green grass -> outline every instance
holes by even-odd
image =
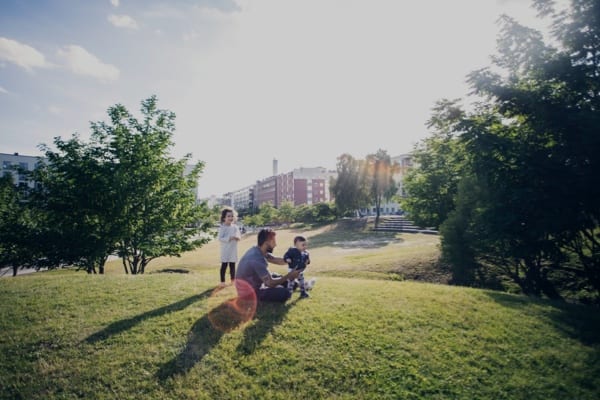
[[[0,398],[21,399],[279,399],[298,398],[321,399],[596,399],[600,397],[600,312],[596,308],[539,300],[503,293],[397,279],[426,270],[437,255],[436,236],[423,235],[377,235],[337,225],[310,231],[280,230],[275,254],[282,254],[297,233],[307,235],[313,261],[306,274],[319,280],[309,300],[297,300],[298,294],[287,305],[263,305],[250,322],[226,317],[228,331],[215,328],[219,313],[232,318],[224,301],[235,295],[232,288],[214,291],[218,276],[218,244],[213,243],[179,258],[165,258],[151,263],[147,275],[126,276],[118,263],[109,266],[104,277],[64,270],[0,279],[0,329]],[[255,242],[255,236],[247,236],[240,244],[240,253]]]

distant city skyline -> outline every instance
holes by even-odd
[[[108,121],[107,108],[120,102],[136,115],[141,101],[156,94],[159,107],[173,111],[177,116],[172,155],[178,159],[191,152],[193,161],[205,161],[206,167],[199,184],[199,197],[218,195],[270,176],[272,158],[277,158],[281,172],[304,166],[334,169],[337,157],[346,152],[359,159],[384,148],[391,156],[410,152],[416,143],[429,135],[425,124],[437,99],[466,97],[469,91],[464,79],[469,72],[490,65],[499,28],[495,21],[504,13],[533,28],[546,29],[546,21],[537,19],[529,0],[474,0],[402,2],[391,0],[358,1],[320,0],[179,0],[166,3],[159,0],[111,0],[84,2],[3,0],[0,4],[0,152],[40,156],[39,144],[51,144],[56,135],[65,138],[76,132],[85,140],[90,136],[89,121]]]

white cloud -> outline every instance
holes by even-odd
[[[123,28],[134,29],[138,29],[138,25],[136,21],[131,17],[127,15],[115,15],[113,14],[108,16],[108,19],[110,23],[116,27]]]
[[[58,55],[64,59],[65,66],[74,73],[93,77],[105,81],[114,81],[118,79],[120,72],[118,68],[110,64],[103,63],[94,55],[90,53],[82,47],[75,45],[68,45],[58,51]]]
[[[191,41],[196,39],[199,37],[199,33],[194,29],[190,30],[192,31],[187,32],[182,35],[182,39],[185,41]]]
[[[63,111],[62,108],[59,107],[54,105],[50,105],[49,107],[48,105],[48,111],[52,114],[56,115],[60,115],[62,112]]]
[[[118,1],[120,0],[110,0],[111,4],[115,7],[119,7],[120,2]]]
[[[8,94],[9,93],[4,87],[0,86],[0,93]]]
[[[53,65],[47,61],[42,53],[30,46],[8,38],[0,37],[0,60],[4,60],[15,64],[24,68],[30,72],[33,68],[41,68],[50,67]]]

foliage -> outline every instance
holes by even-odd
[[[413,209],[418,217],[430,218],[443,225],[444,256],[453,262],[457,271],[471,270],[473,258],[482,265],[500,266],[527,294],[559,297],[559,286],[572,286],[585,291],[594,290],[596,299],[600,299],[600,202],[600,136],[596,133],[600,122],[600,2],[588,0],[576,0],[565,13],[555,12],[550,1],[539,0],[534,3],[542,13],[554,21],[554,38],[561,44],[557,49],[547,45],[539,32],[520,25],[510,17],[504,16],[498,42],[498,53],[493,59],[494,66],[473,72],[468,77],[474,93],[480,99],[469,112],[464,112],[452,102],[441,103],[434,116],[438,136],[426,142],[416,163],[423,163],[408,179],[410,197],[406,206]]]
[[[379,221],[381,205],[384,200],[388,200],[397,193],[398,189],[394,180],[394,176],[399,170],[399,166],[396,162],[392,163],[391,159],[386,150],[379,149],[376,153],[366,155],[365,165],[369,190],[369,198],[371,203],[375,205],[376,213],[375,224],[377,225]]]
[[[291,223],[295,222],[295,208],[293,203],[289,201],[282,202],[277,211],[277,218],[278,222],[283,223]]]
[[[209,223],[203,220],[209,213],[204,203],[197,204],[193,192],[205,164],[198,162],[188,172],[185,167],[190,163],[191,153],[179,160],[174,160],[169,156],[175,124],[175,114],[169,111],[158,109],[156,96],[152,96],[141,103],[142,121],[136,120],[124,106],[117,104],[109,109],[110,123],[101,122],[92,124],[92,136],[105,146],[113,171],[114,183],[113,194],[120,213],[118,220],[121,227],[116,245],[118,254],[122,259],[125,270],[133,274],[143,273],[150,260],[163,256],[178,256],[184,252],[203,245],[210,238],[198,234],[209,230]]]
[[[140,122],[123,106],[118,104],[108,109],[110,122],[96,122],[91,124],[92,132],[90,142],[86,143],[74,134],[69,140],[55,139],[56,152],[43,145],[47,161],[36,169],[36,179],[41,185],[33,200],[44,228],[44,251],[52,261],[80,265],[89,272],[102,272],[108,256],[116,252],[121,257],[125,273],[142,274],[150,260],[163,256],[178,256],[183,252],[201,246],[209,240],[208,235],[201,235],[210,228],[210,216],[205,203],[196,204],[194,190],[203,167],[202,161],[187,170],[191,154],[174,161],[169,155],[175,123],[175,113],[158,109],[156,96],[142,101],[141,111],[143,118]]]
[[[19,267],[31,267],[36,266],[36,247],[35,228],[31,210],[26,199],[25,187],[18,187],[13,184],[13,178],[9,175],[0,176],[0,267],[11,267],[13,270],[13,275],[16,275]]]
[[[464,165],[465,152],[456,135],[453,131],[456,127],[456,120],[461,118],[463,113],[458,104],[458,100],[440,100],[434,108],[432,116],[428,122],[428,127],[433,130],[433,134],[416,145],[412,153],[414,167],[410,169],[404,178],[403,183],[407,196],[400,200],[402,208],[410,214],[412,220],[419,226],[429,226],[437,228],[448,218],[449,214],[455,207],[455,198],[459,181],[466,172]]]
[[[331,186],[331,190],[338,211],[341,216],[349,216],[358,209],[369,205],[369,195],[367,181],[366,170],[364,167],[364,162],[356,159],[348,154],[341,154],[337,160],[337,177],[333,179]]]
[[[33,204],[38,212],[38,218],[41,228],[41,241],[42,251],[47,259],[56,264],[63,263],[77,265],[90,273],[103,272],[105,263],[109,255],[114,251],[119,229],[118,209],[110,193],[114,186],[112,165],[103,159],[103,149],[92,143],[85,143],[77,135],[73,135],[68,141],[58,137],[53,141],[58,151],[53,151],[45,145],[41,146],[45,153],[46,161],[37,165],[34,175],[39,187],[33,197]]]

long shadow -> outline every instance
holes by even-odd
[[[600,309],[590,306],[566,303],[561,301],[541,300],[532,299],[527,297],[510,295],[503,293],[491,291],[484,292],[493,300],[506,307],[524,310],[532,301],[538,301],[553,306],[541,315],[549,320],[557,330],[578,341],[587,346],[594,346],[600,344]]]
[[[247,315],[240,313],[239,306],[236,306],[236,299],[231,299],[214,308],[195,323],[188,334],[186,346],[176,357],[163,365],[159,370],[156,375],[160,381],[164,381],[171,377],[179,375],[184,375],[207,355],[219,342],[224,334],[236,328],[248,320]],[[255,316],[255,323],[244,331],[242,341],[236,351],[246,354],[252,353],[272,330],[275,326],[279,324],[293,303],[287,305],[267,303],[259,303]]]
[[[297,298],[284,304],[276,303],[259,303],[256,313],[255,319],[255,323],[251,326],[244,330],[243,338],[236,350],[239,353],[246,355],[252,354],[256,350],[272,330],[281,323],[288,311],[294,306],[298,300]]]
[[[107,339],[109,337],[127,330],[147,319],[159,316],[184,309],[193,303],[208,297],[212,293],[213,289],[207,289],[206,291],[189,297],[172,304],[149,311],[127,319],[122,320],[112,323],[102,330],[91,335],[85,339],[86,342],[91,343]]]
[[[220,340],[224,333],[224,331],[215,328],[212,323],[208,313],[207,313],[193,325],[188,335],[185,348],[173,359],[161,366],[156,375],[160,381],[164,381],[169,378],[178,375],[184,375],[210,351]],[[225,302],[210,311],[212,312],[228,314],[229,302]],[[234,320],[229,322],[233,326],[239,322]]]

